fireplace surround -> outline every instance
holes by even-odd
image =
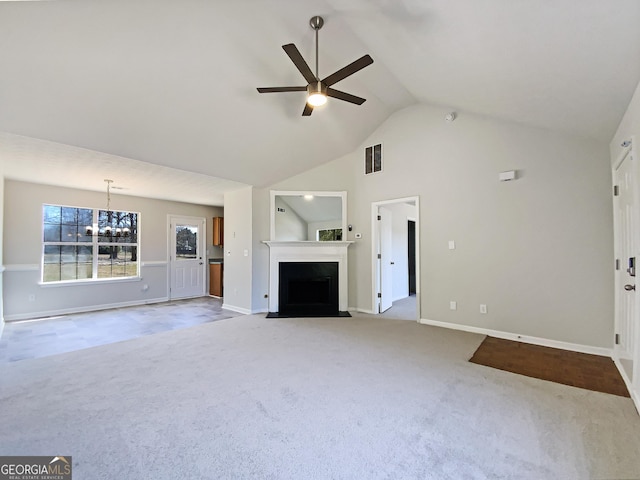
[[[270,248],[269,317],[328,316],[348,316],[348,297],[347,248],[352,242],[345,241],[335,242],[289,242],[265,241]],[[280,281],[284,270],[285,282],[284,291]]]

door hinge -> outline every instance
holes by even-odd
[[[382,298],[382,295],[380,291],[377,295],[378,298]]]
[[[615,261],[615,270],[620,270],[620,261],[621,260],[617,259]]]
[[[381,259],[381,254],[377,254],[377,258],[380,259]]]
[[[616,184],[613,188],[614,196],[619,196],[619,186],[617,185]]]
[[[381,220],[381,216],[379,214],[377,217],[378,222],[379,221]]]
[[[619,339],[619,334],[616,333],[615,336],[615,343],[617,346],[620,342],[619,343],[620,337]]]

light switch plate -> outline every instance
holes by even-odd
[[[453,240],[449,240],[448,244],[448,248],[451,250],[455,249],[455,241]]]

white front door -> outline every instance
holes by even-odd
[[[625,373],[629,381],[633,381],[634,357],[636,348],[638,292],[636,290],[636,267],[638,260],[638,230],[640,226],[637,218],[636,203],[637,199],[636,184],[636,168],[633,153],[629,151],[615,170],[614,177],[617,194],[614,199],[616,250],[616,306],[614,354]]]
[[[175,299],[201,296],[205,295],[206,261],[205,243],[206,233],[206,219],[194,217],[183,217],[171,216],[170,221],[170,298]]]

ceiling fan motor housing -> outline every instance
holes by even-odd
[[[327,87],[320,81],[316,81],[318,82],[313,82],[309,84],[308,83],[307,89],[308,95],[318,94],[327,95]]]

